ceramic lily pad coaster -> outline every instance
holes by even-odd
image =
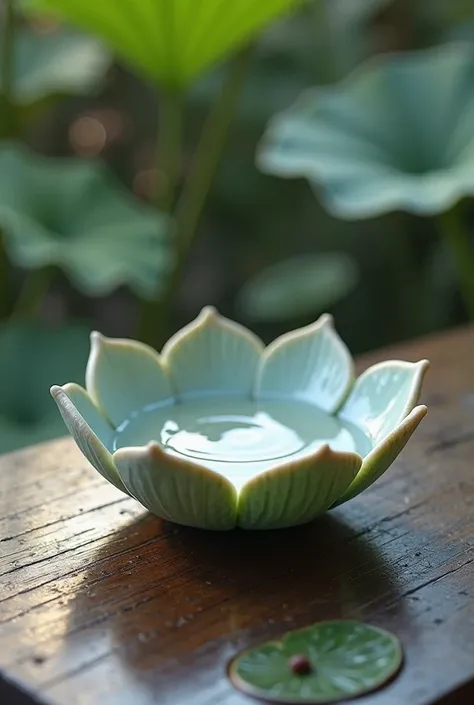
[[[229,668],[229,677],[234,686],[248,695],[276,702],[287,703],[330,703],[362,695],[380,687],[396,674],[402,663],[402,650],[399,640],[392,634],[379,628],[355,621],[338,620],[321,622],[308,627],[287,633],[280,641],[270,641],[243,652],[232,661]]]

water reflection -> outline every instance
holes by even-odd
[[[306,402],[287,400],[253,401],[249,399],[229,398],[205,398],[189,400],[182,404],[149,407],[133,415],[118,428],[114,441],[114,448],[132,445],[143,445],[152,439],[157,440],[169,453],[195,459],[207,467],[226,476],[238,489],[253,476],[275,465],[276,461],[292,460],[314,452],[327,442],[334,450],[356,452],[364,456],[371,450],[371,442],[361,429],[350,422],[341,420]]]

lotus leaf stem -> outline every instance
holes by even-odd
[[[1,30],[0,35],[0,133],[2,137],[12,136],[15,131],[15,113],[13,99],[13,58],[15,23],[13,0],[6,0],[3,4],[3,16],[0,25]],[[3,237],[0,232],[0,318],[4,318],[7,314],[9,309],[9,295],[10,267],[3,241]]]
[[[45,296],[50,286],[53,273],[52,268],[46,267],[44,268],[30,271],[26,277],[12,313],[12,318],[33,318],[38,312]]]
[[[15,28],[15,15],[14,11],[13,0],[4,0],[3,7],[3,15],[1,24],[0,45],[0,86],[1,90],[0,117],[2,132],[2,137],[11,136],[15,131],[15,115],[13,95],[13,72]]]
[[[226,143],[229,130],[243,86],[253,53],[253,48],[250,44],[236,56],[230,67],[219,96],[210,111],[197,146],[192,166],[186,182],[185,187],[177,208],[177,216],[179,228],[179,249],[181,254],[187,254],[194,237],[201,214],[219,164],[221,155]]]
[[[452,254],[453,260],[457,273],[461,293],[470,319],[474,321],[474,249],[469,240],[469,233],[463,225],[459,203],[457,205],[447,211],[440,216],[438,220],[440,231]]]
[[[247,46],[237,54],[230,67],[220,93],[207,116],[196,150],[191,168],[186,180],[182,194],[178,201],[175,213],[177,228],[174,265],[167,281],[164,292],[154,300],[143,304],[137,337],[148,343],[157,346],[165,340],[168,317],[173,300],[195,236],[203,208],[219,165],[220,158],[226,143],[229,130],[241,92],[253,52],[253,46]],[[172,135],[173,145],[168,146],[175,160],[177,154],[176,135]],[[177,185],[173,180],[174,166],[170,178],[167,174],[170,187]]]
[[[0,320],[5,318],[8,314],[10,309],[10,265],[6,253],[4,245],[2,232],[0,230]]]
[[[161,112],[158,142],[158,174],[165,174],[166,182],[163,192],[157,179],[157,206],[166,212],[172,212],[177,188],[179,184],[182,152],[182,131],[183,113],[182,96],[179,90],[168,90],[163,93],[161,104]]]

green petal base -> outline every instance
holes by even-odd
[[[330,703],[356,697],[379,688],[394,676],[402,664],[402,649],[398,639],[387,631],[355,621],[338,620],[317,623],[311,626],[287,633],[281,640],[268,642],[243,652],[232,661],[229,668],[229,677],[234,686],[246,694],[275,702],[295,704],[304,703]]]
[[[267,347],[249,331],[206,307],[196,320],[170,338],[160,355],[138,341],[108,339],[93,332],[86,374],[86,389],[70,383],[51,390],[70,433],[91,464],[108,480],[160,517],[181,524],[215,530],[227,530],[237,526],[248,529],[276,529],[309,522],[318,515],[362,492],[385,471],[401,451],[427,411],[425,406],[416,406],[427,362],[388,361],[371,367],[354,382],[352,357],[334,329],[332,318],[326,314],[313,324],[283,336]]]

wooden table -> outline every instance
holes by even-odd
[[[146,514],[135,501],[122,495],[92,470],[68,438],[0,458],[0,704],[8,705],[38,702],[72,705],[242,705],[253,702],[232,689],[225,677],[226,662],[241,648],[291,628],[323,618],[352,617],[392,629],[403,641],[406,659],[402,673],[389,687],[356,702],[360,705],[412,705],[473,703],[474,690],[474,333],[471,329],[418,341],[365,358],[359,367],[388,356],[415,360],[425,356],[431,359],[423,400],[429,407],[428,415],[392,469],[366,493],[312,524],[298,529],[264,533],[238,532],[216,534],[175,527]]]

